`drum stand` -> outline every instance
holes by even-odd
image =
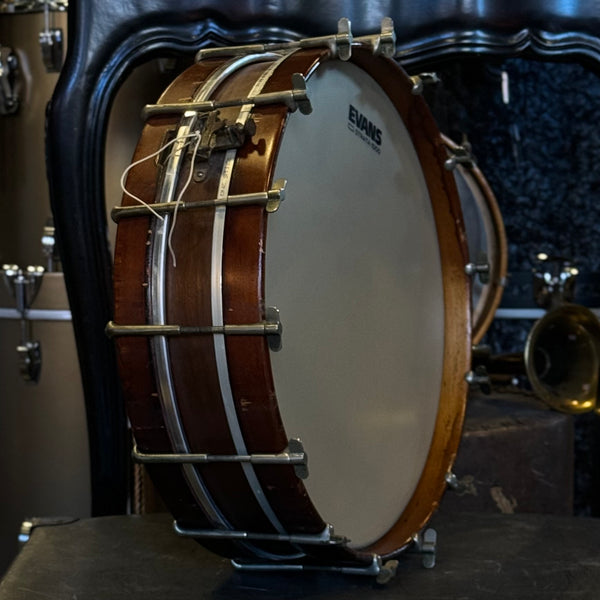
[[[363,575],[375,577],[376,582],[380,584],[386,584],[397,574],[398,560],[392,559],[384,562],[378,555],[373,555],[373,560],[370,565],[363,567],[347,567],[331,565],[326,566],[316,565],[268,563],[251,562],[231,560],[231,564],[236,570],[243,571],[271,572],[278,571],[320,571],[338,573],[349,575]],[[418,554],[422,556],[422,565],[426,568],[431,568],[435,566],[437,539],[437,533],[435,529],[427,528],[414,537],[413,546],[406,553],[412,555]],[[176,533],[193,536],[194,532],[181,532],[175,523]]]

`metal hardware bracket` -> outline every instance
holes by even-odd
[[[18,541],[19,549],[22,549],[29,540],[34,530],[40,527],[58,526],[73,523],[79,520],[77,517],[36,517],[34,518],[28,518],[21,523],[20,531],[18,537]]]
[[[55,237],[55,228],[51,217],[47,222],[43,229],[43,234],[41,239],[42,249],[42,253],[46,260],[46,272],[53,272],[58,270],[60,261]]]
[[[491,381],[486,369],[484,365],[478,365],[475,369],[470,371],[465,374],[465,380],[469,386],[479,386],[482,392],[486,394],[491,393]]]
[[[445,480],[449,488],[460,496],[464,495],[468,493],[473,493],[473,487],[472,482],[470,485],[459,479],[454,472],[448,471],[445,477]]]
[[[29,309],[27,312],[27,320],[32,321],[72,321],[71,310],[51,309]],[[0,319],[13,320],[20,320],[22,317],[20,312],[15,308],[0,308]]]
[[[17,310],[25,317],[25,313],[33,302],[41,286],[44,273],[44,268],[40,266],[28,266],[24,272],[18,265],[10,264],[5,264],[2,268],[4,279],[7,286],[16,301]]]
[[[41,50],[42,58],[45,68],[48,73],[55,73],[60,72],[63,60],[63,33],[61,28],[47,28],[39,33],[39,42]]]
[[[213,326],[156,325],[151,324],[129,325],[118,325],[111,321],[107,324],[105,329],[106,335],[110,338],[122,336],[169,336],[214,334],[231,335],[260,335],[267,336],[269,340],[269,346],[272,350],[276,351],[281,349],[282,326],[278,316],[278,310],[272,306],[267,308],[267,320],[259,323],[248,324]]]
[[[208,113],[204,113],[199,117],[203,123],[200,142],[196,151],[196,158],[205,161],[209,159],[213,151],[220,151],[239,148],[242,146],[248,136],[251,138],[256,132],[256,126],[253,119],[248,119],[243,123],[235,122],[231,125],[225,120],[218,119],[220,112],[216,110]],[[191,153],[191,145],[188,152]]]
[[[300,73],[293,73],[292,78],[292,89],[278,92],[265,93],[250,97],[219,101],[207,100],[198,102],[178,103],[170,103],[154,105],[146,105],[142,111],[142,119],[147,120],[150,116],[165,114],[179,114],[214,111],[223,108],[250,105],[256,105],[285,104],[292,113],[297,109],[303,114],[309,114],[313,111],[306,92],[306,80]]]
[[[291,439],[286,450],[277,454],[222,455],[217,455],[202,453],[180,453],[162,454],[141,453],[135,445],[132,451],[132,457],[135,462],[146,464],[197,464],[220,463],[249,463],[255,465],[288,465],[293,466],[297,476],[303,479],[308,477],[307,457],[300,439]]]
[[[470,262],[465,265],[465,273],[469,276],[473,276],[478,275],[480,280],[483,285],[489,283],[490,265],[487,261],[487,257],[484,255],[478,263]]]
[[[19,315],[21,332],[20,341],[16,347],[19,370],[24,380],[33,383],[37,383],[40,377],[42,363],[40,342],[32,339],[31,322],[28,316],[29,308],[36,296],[41,286],[44,273],[44,268],[40,266],[28,266],[25,272],[16,265],[5,264],[2,268],[4,280],[8,288],[16,301],[16,309]]]
[[[440,79],[435,72],[426,72],[418,75],[412,76],[410,78],[413,84],[411,92],[414,95],[421,95],[423,92],[426,85],[435,84],[439,83]]]
[[[17,55],[13,52],[12,48],[0,46],[0,115],[8,115],[17,113],[20,105],[19,88],[18,81],[19,61]]]
[[[575,286],[579,271],[570,258],[559,256],[549,256],[544,253],[539,253],[536,257],[536,264],[532,270],[534,299],[539,307],[547,309],[552,306],[565,302],[573,302],[575,294]]]
[[[475,156],[473,155],[470,143],[465,141],[462,145],[458,146],[454,149],[447,149],[451,156],[445,161],[444,166],[446,170],[450,171],[455,169],[458,164],[461,164],[469,168],[475,166],[476,162]]]
[[[372,576],[376,577],[377,583],[382,584],[388,583],[395,575],[397,569],[398,561],[392,560],[383,564],[379,555],[374,554],[370,564],[363,566],[353,566],[329,565],[325,566],[301,564],[267,563],[248,562],[236,560],[231,560],[231,564],[236,570],[243,571],[283,572],[290,571],[321,571],[339,573],[347,575],[359,575]]]
[[[48,73],[56,73],[61,71],[63,59],[63,33],[61,28],[50,28],[50,10],[51,8],[49,0],[43,3],[44,17],[44,28],[39,34],[39,41],[41,49],[42,57],[43,62]]]
[[[380,55],[390,58],[394,57],[396,50],[396,37],[393,20],[389,17],[384,17],[381,22],[381,30],[379,34],[358,37],[353,41],[358,42],[365,43],[370,46],[374,55]]]
[[[196,55],[196,61],[198,62],[207,58],[219,57],[238,56],[249,54],[293,50],[301,48],[308,48],[329,47],[333,57],[337,57],[344,61],[349,59],[351,55],[351,47],[353,40],[350,20],[342,17],[338,22],[338,34],[303,39],[291,42],[255,44],[227,47],[200,49]],[[389,35],[386,30],[386,40]]]
[[[434,568],[436,561],[437,537],[436,529],[431,528],[426,528],[415,536],[413,540],[415,544],[416,552],[422,555],[422,563],[424,568]]]
[[[351,31],[351,22],[346,18],[341,18],[338,22],[338,34],[303,39],[291,42],[243,45],[238,46],[202,49],[196,54],[196,61],[198,62],[207,58],[245,55],[255,53],[286,51],[302,48],[310,48],[325,47],[330,49],[332,57],[347,61],[351,57],[352,43],[364,43],[371,47],[373,54],[385,56],[391,58],[395,55],[396,38],[393,21],[390,17],[384,17],[381,22],[381,29],[380,33],[353,38]]]
[[[266,192],[253,193],[228,196],[224,198],[193,202],[180,202],[178,208],[176,202],[169,202],[150,204],[151,209],[159,214],[171,213],[177,210],[182,211],[215,206],[226,206],[263,205],[268,213],[276,212],[285,197],[285,188],[287,183],[286,179],[278,179],[273,183],[273,187]],[[141,205],[137,206],[114,207],[110,213],[113,221],[118,223],[122,218],[140,216],[147,216],[152,213],[147,206]]]
[[[0,3],[0,14],[6,13],[13,14],[29,14],[35,12],[41,12],[48,6],[52,11],[63,12],[68,10],[69,0],[29,0],[25,2],[12,0]]]
[[[346,545],[349,541],[346,537],[334,536],[332,525],[327,525],[323,531],[319,534],[286,534],[250,532],[233,530],[201,529],[190,528],[180,525],[178,521],[174,521],[174,529],[177,534],[184,537],[211,539],[237,540],[244,541],[250,540],[254,541],[287,542],[293,544],[298,544],[322,546],[333,546]]]

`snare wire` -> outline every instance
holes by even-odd
[[[176,260],[171,241],[174,227],[176,222],[177,214],[183,195],[188,188],[191,182],[193,173],[193,167],[201,139],[201,135],[199,131],[195,131],[191,133],[180,135],[166,143],[154,152],[133,162],[124,169],[120,179],[120,186],[123,193],[145,207],[157,218],[162,222],[165,218],[155,210],[151,206],[141,198],[126,189],[125,181],[129,171],[138,165],[157,156],[169,147],[181,140],[188,140],[180,147],[171,149],[169,156],[169,160],[176,152],[180,152],[193,142],[190,138],[196,139],[192,155],[190,168],[188,177],[176,200],[173,217],[173,221],[171,225],[168,240],[168,246],[173,262],[173,266],[176,266]]]

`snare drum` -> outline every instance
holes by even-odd
[[[145,113],[148,117],[126,185],[128,191],[154,208],[156,215],[128,196],[114,214],[118,227],[115,254],[115,320],[106,329],[116,338],[122,380],[136,442],[136,459],[148,463],[153,479],[175,517],[177,532],[194,537],[240,564],[369,566],[404,549],[429,519],[440,498],[460,438],[471,344],[466,254],[460,208],[452,175],[444,170],[445,147],[422,99],[411,93],[412,83],[396,64],[357,45],[348,63],[332,59],[327,48],[205,59],[186,70]],[[304,75],[313,112],[303,100],[302,79]]]
[[[507,271],[508,252],[503,220],[494,193],[480,169],[472,162],[467,165],[457,164],[454,170],[455,178],[460,199],[467,237],[469,252],[469,260],[474,263],[485,262],[490,266],[484,281],[478,276],[473,278],[471,296],[472,300],[472,316],[473,344],[478,344],[491,324],[502,297]],[[442,137],[450,153],[455,153],[459,147],[449,137]]]

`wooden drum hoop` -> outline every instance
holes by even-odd
[[[507,275],[508,251],[503,219],[495,196],[487,180],[474,162],[464,166],[460,164],[456,164],[456,175],[461,178],[468,190],[466,197],[461,197],[461,203],[469,202],[469,209],[478,211],[476,222],[470,222],[463,203],[463,214],[468,239],[471,228],[482,229],[485,237],[485,247],[477,249],[485,251],[490,270],[488,283],[482,284],[478,295],[474,293],[472,300],[472,315],[473,345],[479,343],[491,324],[497,309],[501,301]],[[442,136],[445,144],[453,154],[459,147],[455,142],[446,136]],[[470,256],[471,262],[477,262],[478,256]]]

